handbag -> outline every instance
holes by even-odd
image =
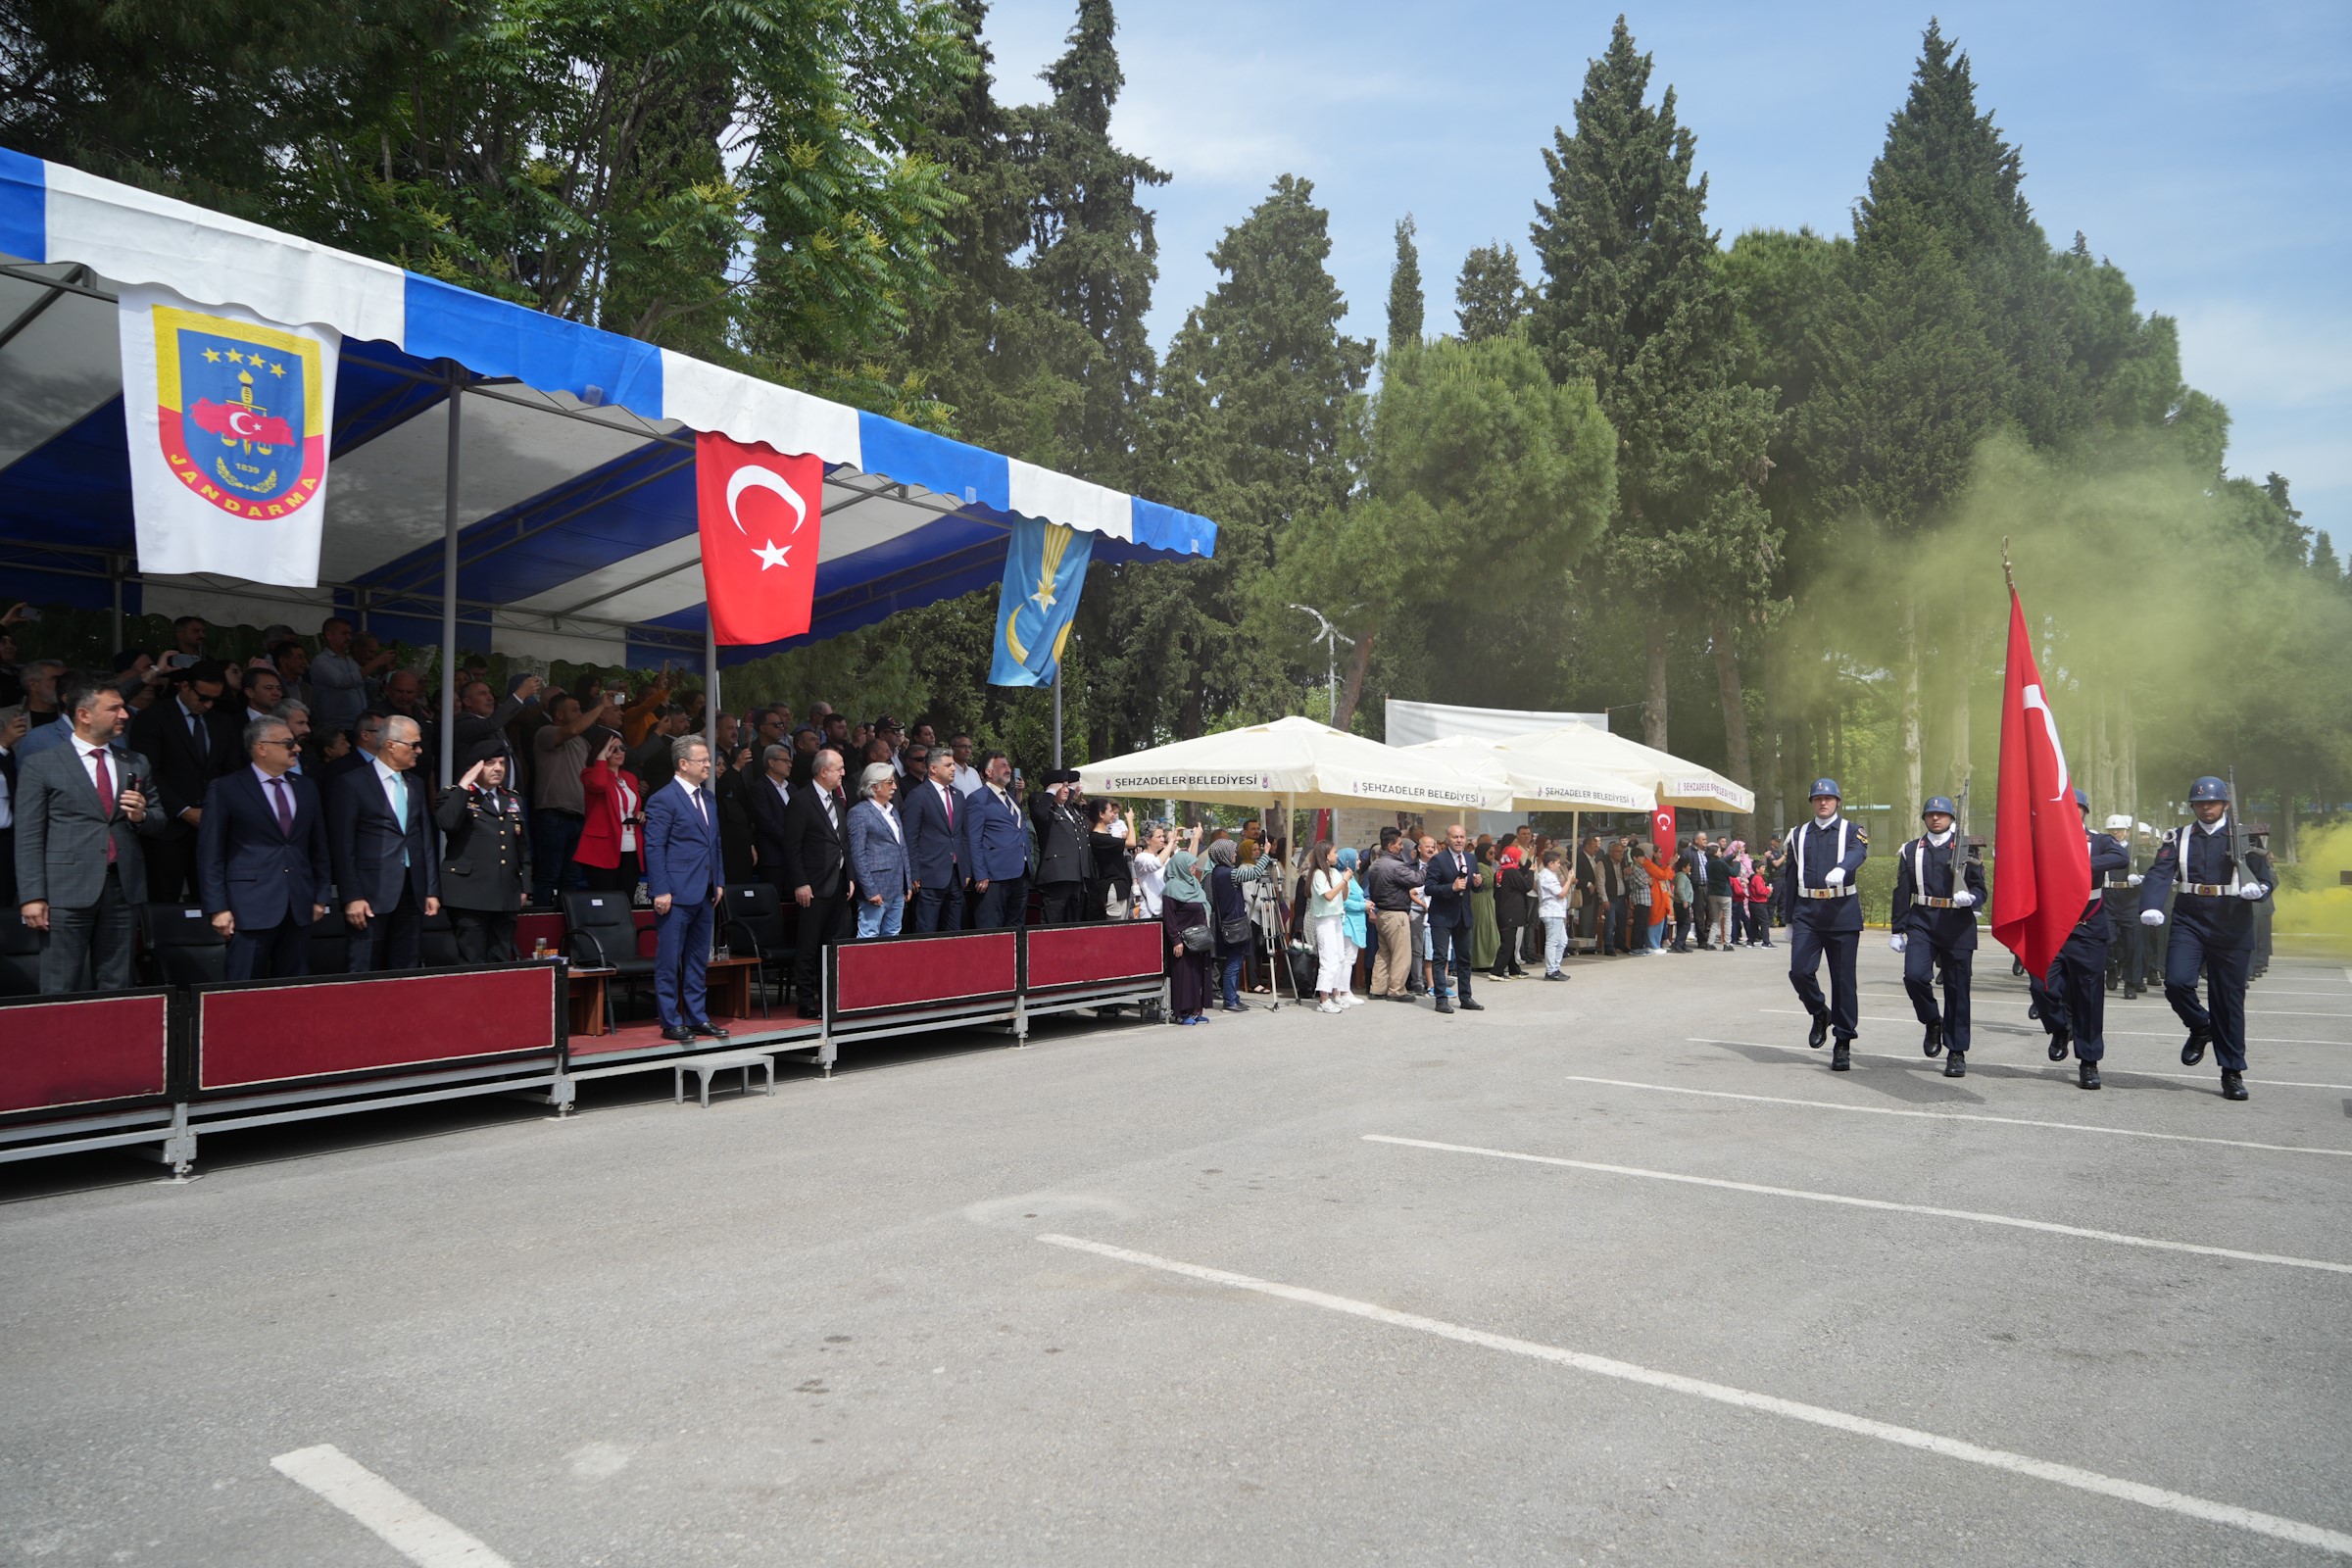
[[[1205,956],[1211,952],[1214,941],[1214,934],[1209,926],[1205,922],[1186,927],[1180,932],[1179,940],[1188,956]]]
[[[1219,922],[1216,933],[1220,943],[1228,949],[1244,949],[1250,946],[1252,940],[1252,924],[1247,914],[1227,917]]]

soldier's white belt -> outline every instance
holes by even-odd
[[[1810,899],[1833,899],[1852,896],[1858,891],[1851,887],[1818,888],[1799,887],[1796,891],[1799,897]]]
[[[2114,890],[2127,889],[2132,885],[2128,877],[2109,877],[2101,884],[2104,888]]]
[[[1923,897],[1914,901],[1921,906],[1930,908],[1950,908],[1958,906],[1952,898]]]
[[[2234,890],[2228,885],[2206,884],[2181,884],[2178,891],[2182,894],[2209,897],[2226,897],[2234,896]]]

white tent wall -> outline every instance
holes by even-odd
[[[1497,740],[1579,721],[1606,730],[1606,714],[1489,709],[1388,700],[1384,710],[1385,743],[1397,748],[1456,737]]]

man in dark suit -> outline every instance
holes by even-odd
[[[325,913],[329,897],[330,861],[321,798],[312,782],[288,771],[297,752],[290,726],[278,718],[250,721],[242,738],[249,765],[216,778],[207,791],[197,838],[196,868],[202,906],[213,925],[228,942],[223,973],[226,979],[285,978],[309,973],[309,929]]]
[[[16,749],[27,734],[27,720],[21,705],[14,705],[14,711],[0,719],[0,907],[17,907],[15,858],[15,808],[18,787],[19,763]]]
[[[963,869],[978,897],[972,924],[976,930],[1025,925],[1028,865],[1028,832],[1010,792],[1011,766],[1003,753],[992,751],[984,755],[982,787],[965,794]]]
[[[195,894],[196,844],[206,793],[212,781],[241,763],[243,755],[235,734],[217,720],[215,710],[225,691],[225,670],[217,661],[201,661],[174,671],[172,695],[155,703],[129,726],[128,746],[152,761],[163,821],[162,831],[145,840],[147,896],[161,902],[179,902]]]
[[[524,823],[519,798],[506,787],[513,756],[502,734],[477,739],[473,754],[459,759],[467,766],[457,787],[445,793],[435,808],[435,820],[444,837],[439,888],[450,914],[459,961],[468,964],[512,962],[515,956],[514,935],[523,894]]]
[[[707,785],[711,763],[707,743],[699,736],[676,737],[670,750],[671,782],[648,794],[644,809],[644,867],[658,921],[655,990],[664,1038],[688,1046],[699,1036],[724,1040],[729,1032],[712,1024],[707,1016],[707,975],[715,908],[723,890],[716,805]]]
[[[1041,893],[1041,918],[1045,924],[1075,924],[1081,919],[1087,876],[1093,863],[1087,829],[1072,802],[1080,775],[1073,770],[1055,769],[1045,774],[1044,789],[1030,799],[1030,812],[1035,831],[1038,862],[1035,870]]]
[[[760,776],[758,756],[733,742],[743,732],[734,713],[720,713],[717,720],[719,746],[712,762],[711,790],[717,803],[722,866],[727,884],[738,885],[755,880],[754,828],[749,795]],[[737,752],[745,753],[737,765]]]
[[[60,682],[60,705],[71,737],[22,761],[15,791],[16,864],[21,915],[28,928],[49,933],[41,957],[41,991],[52,995],[98,989],[121,992],[132,984],[136,908],[148,896],[140,840],[163,831],[162,813],[149,808],[154,787],[146,758],[118,744],[128,718],[120,691],[84,673]]]
[[[781,851],[784,868],[782,883],[799,908],[795,953],[795,980],[799,1015],[807,1019],[821,1016],[819,976],[824,945],[841,940],[850,928],[851,879],[847,869],[845,816],[837,792],[846,768],[840,752],[819,749],[808,784],[795,791],[787,811]]]
[[[771,743],[762,748],[760,768],[747,777],[744,793],[746,811],[752,826],[753,854],[756,874],[783,894],[790,894],[791,884],[786,881],[785,844],[789,804],[794,791],[791,776],[796,758],[790,745]]]
[[[1436,1011],[1483,1010],[1483,1004],[1473,1000],[1470,987],[1472,919],[1469,893],[1481,886],[1484,874],[1468,845],[1466,829],[1458,822],[1447,829],[1446,846],[1429,862],[1423,887],[1430,908],[1427,918],[1433,955],[1433,984]],[[1458,999],[1449,997],[1447,979],[1449,969]]]
[[[967,803],[954,788],[955,760],[945,749],[930,755],[926,779],[910,782],[900,803],[909,870],[914,882],[913,930],[920,932],[962,928],[964,884],[960,823]]]
[[[413,772],[421,751],[421,730],[414,720],[396,714],[384,720],[380,753],[343,776],[332,793],[329,806],[329,838],[334,876],[350,930],[348,969],[354,973],[416,967],[422,919],[439,911],[437,858],[426,812],[424,787]]]

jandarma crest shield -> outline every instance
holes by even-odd
[[[319,346],[315,340],[270,327],[160,305],[152,309],[156,347],[160,444],[174,476],[193,494],[233,516],[266,519],[289,516],[314,500],[326,471],[327,448]]]

